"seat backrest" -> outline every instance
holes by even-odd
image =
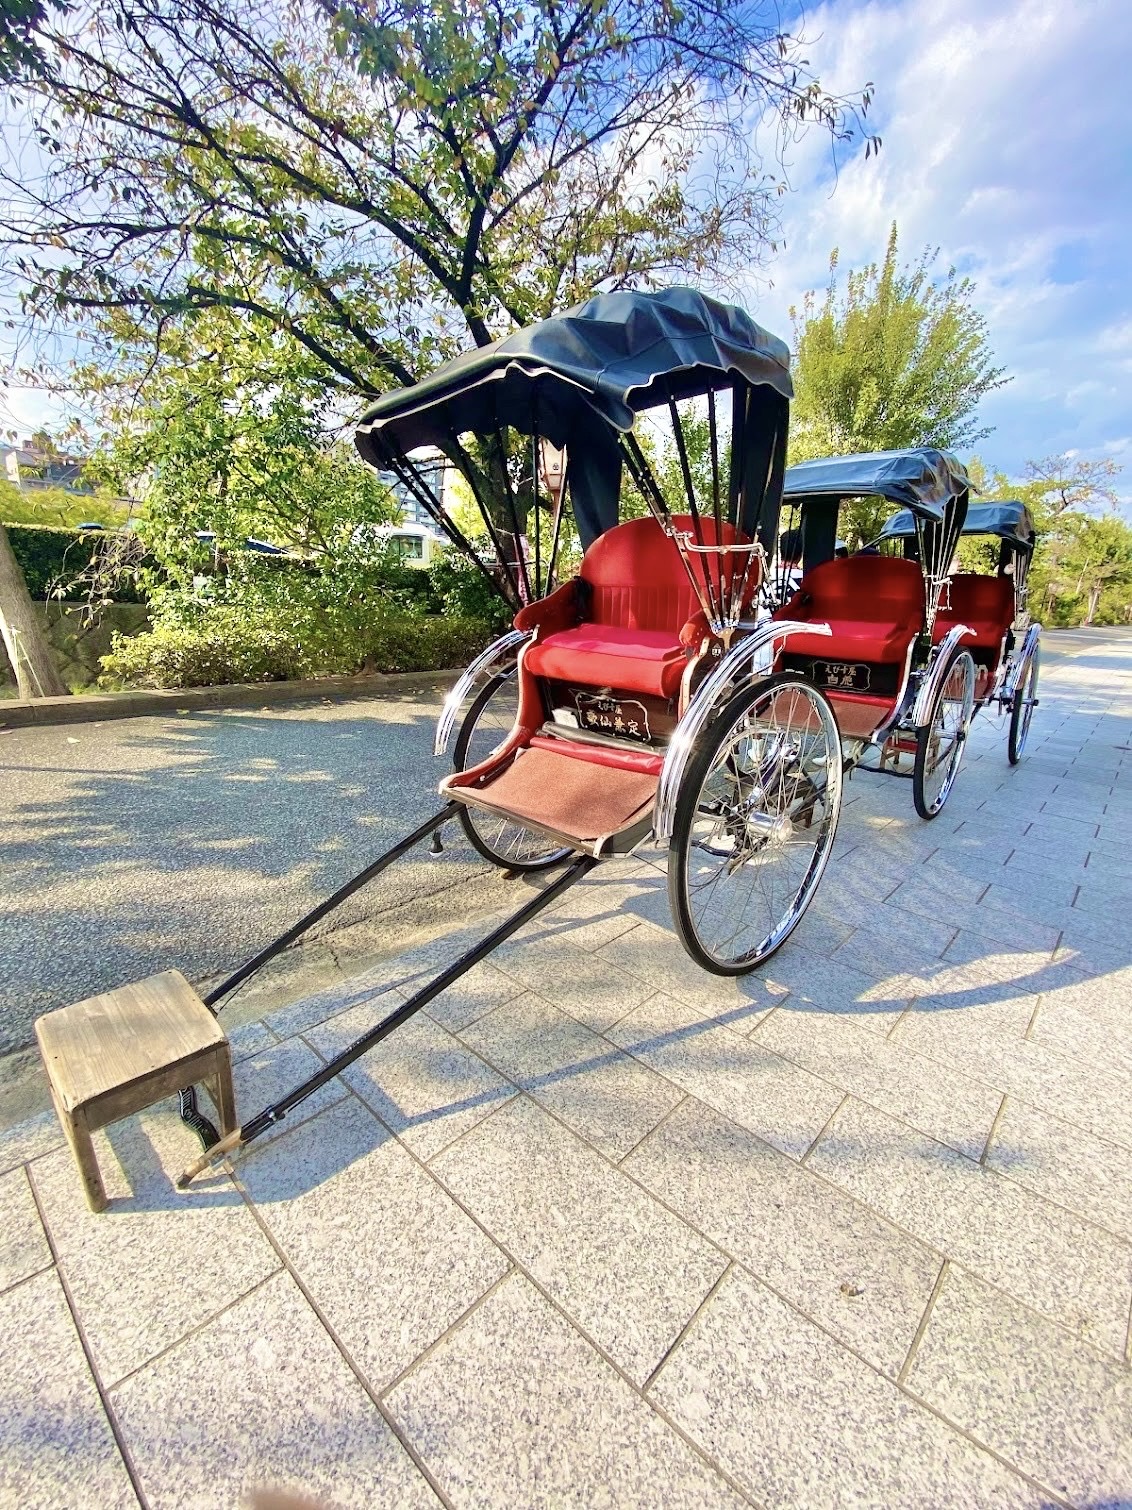
[[[671,632],[674,636],[701,607],[676,544],[651,516],[622,522],[599,537],[585,553],[579,573],[590,587],[590,601],[585,617],[592,622],[642,630]],[[700,520],[704,543],[716,543],[714,520]],[[723,524],[722,543],[731,544],[743,538],[730,524]],[[690,515],[673,515],[672,524],[677,531],[692,529]],[[723,558],[741,572],[747,561],[745,553]],[[748,596],[752,596],[758,584],[758,567],[752,566]],[[713,584],[716,580],[716,558],[699,558],[709,560]]]
[[[997,638],[1006,633],[1016,615],[1012,579],[1002,576],[991,576],[974,573],[957,573],[950,578],[949,591],[942,594],[939,616],[950,621],[967,622],[973,627],[984,627],[993,631]]]
[[[783,618],[802,617],[812,620],[828,619],[898,626],[911,631],[923,624],[925,599],[922,573],[917,563],[898,557],[888,557],[877,554],[862,554],[827,561],[812,569],[805,575],[794,597],[780,612]]]

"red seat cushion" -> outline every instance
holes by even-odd
[[[1015,612],[1013,584],[1010,578],[969,573],[959,573],[951,577],[938,610],[932,637],[937,644],[955,624],[964,624],[976,631],[974,638],[965,637],[962,644],[996,652],[1013,621]]]
[[[676,695],[685,664],[685,654],[678,640],[670,632],[585,623],[576,628],[555,633],[530,645],[525,658],[525,667],[535,675],[595,687],[608,687],[666,698]]]
[[[702,608],[676,544],[650,516],[621,523],[597,539],[587,551],[580,569],[583,624],[538,637],[525,654],[524,667],[534,675],[589,686],[668,698],[676,697],[687,658],[679,638],[681,629]],[[744,571],[748,557],[741,552],[724,558],[727,571]],[[714,520],[701,522],[704,543],[716,543]],[[676,514],[671,521],[676,531],[691,530],[691,517]],[[743,538],[727,523],[721,531],[723,543],[733,543]],[[758,570],[752,566],[746,596],[752,597],[758,585]],[[710,562],[711,583],[717,585],[717,559],[700,557]]]
[[[793,635],[788,643],[788,653],[814,656],[837,661],[902,662],[924,622],[924,594],[922,572],[917,564],[906,559],[874,555],[861,555],[827,561],[807,573],[793,597],[777,612],[776,617],[829,623],[832,636]]]

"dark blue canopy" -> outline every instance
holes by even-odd
[[[859,454],[808,461],[786,468],[783,498],[797,504],[809,499],[837,502],[854,497],[879,496],[902,505],[922,518],[939,522],[949,501],[972,486],[964,466],[952,452],[928,448]]]
[[[355,439],[363,458],[380,465],[383,446],[403,454],[425,446],[442,447],[465,432],[489,435],[508,425],[528,435],[537,432],[558,446],[584,436],[597,416],[618,431],[630,430],[636,413],[674,397],[686,397],[738,381],[771,388],[788,400],[792,395],[787,345],[757,325],[743,309],[713,300],[689,287],[659,291],[602,293],[566,312],[456,357],[413,386],[382,395],[361,417]]]
[[[1023,503],[1015,501],[989,502],[969,505],[962,531],[962,535],[994,535],[1006,541],[1016,549],[1030,553],[1034,548],[1036,533],[1029,511]],[[904,538],[915,535],[915,524],[912,514],[906,510],[901,510],[886,521],[877,540]]]

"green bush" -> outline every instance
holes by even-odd
[[[122,538],[121,532],[82,531],[66,528],[9,524],[6,531],[14,554],[23,572],[30,596],[35,599],[60,598],[66,601],[86,601],[89,597],[99,557]],[[116,602],[145,602],[131,574],[118,573],[112,585],[112,595]]]
[[[463,666],[491,639],[492,628],[480,620],[374,613],[351,634],[329,625],[325,633],[315,626],[286,626],[276,622],[252,622],[243,608],[213,606],[194,623],[165,621],[147,633],[132,637],[117,636],[111,653],[103,657],[100,685],[173,688],[314,677],[368,671],[381,672],[428,671]]]

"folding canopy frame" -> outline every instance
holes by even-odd
[[[1000,540],[999,573],[1003,575],[1008,564],[1013,585],[1016,618],[1021,619],[1027,608],[1029,570],[1037,540],[1037,534],[1028,508],[1018,500],[969,504],[961,529],[962,537],[993,536]],[[901,540],[906,554],[915,554],[919,548],[915,517],[910,510],[902,509],[888,519],[877,538],[876,544],[891,540]]]
[[[572,310],[452,360],[413,388],[387,394],[362,415],[355,440],[364,459],[393,472],[451,542],[470,559],[513,609],[553,590],[567,495],[583,549],[618,522],[623,476],[626,472],[649,511],[675,542],[708,623],[726,639],[738,624],[758,555],[773,549],[779,514],[791,386],[788,349],[737,308],[719,303],[687,287],[651,293],[622,292],[597,296]],[[632,427],[638,413],[661,408],[670,418],[684,498],[667,498]],[[427,479],[438,455],[454,466],[472,493],[494,561],[489,563],[458,526]],[[679,403],[691,398],[706,402],[712,479],[710,501],[698,498]],[[566,452],[565,485],[548,501],[540,461],[544,441]],[[731,434],[723,437],[718,398],[730,394]],[[724,523],[733,526],[746,540],[721,548]],[[687,512],[692,528],[677,533],[671,526],[672,513]]]
[[[902,506],[925,579],[926,631],[930,636],[950,564],[968,513],[971,482],[961,462],[951,452],[926,447],[901,451],[858,454],[799,463],[785,470],[783,503],[800,511],[804,572],[834,556],[840,505],[856,497],[880,497]]]

